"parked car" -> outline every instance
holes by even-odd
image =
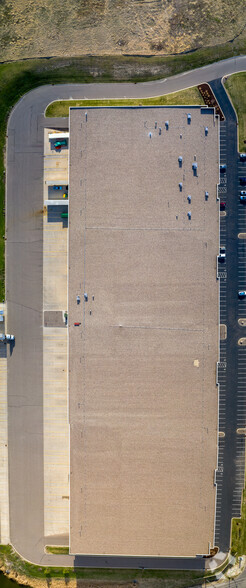
[[[240,191],[240,195],[242,195],[242,196],[246,195],[246,191],[245,190],[241,190],[243,191]]]
[[[63,187],[58,185],[54,185],[53,188],[55,190],[62,190],[63,188]]]
[[[239,179],[240,185],[245,186],[246,184],[246,177],[240,177]]]
[[[220,210],[225,210],[226,206],[226,203],[224,202],[220,202]]]
[[[241,298],[245,298],[246,296],[246,291],[239,291],[238,293],[238,297]]]
[[[13,341],[15,340],[15,336],[10,334],[6,334],[5,337],[7,341]]]
[[[54,147],[57,149],[61,147],[61,146],[65,146],[67,145],[67,141],[65,138],[64,140],[58,141],[57,140],[54,144]]]
[[[227,165],[225,164],[221,164],[220,167],[220,171],[221,173],[225,173],[227,168]]]
[[[239,197],[241,202],[246,202],[246,193],[244,194],[241,193]]]
[[[246,161],[246,153],[240,153],[239,155],[240,161]]]
[[[226,258],[226,250],[225,246],[221,246],[220,248],[220,252],[218,257],[218,261],[220,262],[224,262]]]

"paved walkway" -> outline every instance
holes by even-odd
[[[44,363],[44,397],[43,401],[44,407],[44,530],[45,536],[64,534],[69,532],[69,436],[67,390],[67,329],[59,328],[44,328],[44,349],[43,353]]]
[[[43,328],[43,428],[44,450],[44,532],[47,544],[52,544],[53,539],[48,540],[50,536],[68,534],[69,530],[69,435],[68,412],[67,375],[67,342],[68,332],[66,328],[54,327],[54,323],[52,327]],[[62,317],[67,309],[67,232],[68,234],[67,223],[64,224],[60,216],[60,207],[55,206],[44,211],[43,220],[43,310],[49,312],[52,318],[59,310]],[[44,160],[44,189],[47,178],[47,155],[49,148],[46,140],[46,156]],[[67,177],[68,157],[66,157],[65,165],[66,183]],[[53,159],[58,164],[58,157],[54,154],[49,160]],[[47,199],[47,186],[44,190],[44,199]],[[48,179],[55,179],[50,171]],[[47,132],[45,128],[45,137],[47,140]],[[54,168],[56,173],[56,164]]]

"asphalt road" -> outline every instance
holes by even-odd
[[[236,401],[237,395],[237,372],[238,346],[237,342],[240,336],[240,328],[237,321],[238,298],[237,294],[238,272],[238,251],[237,246],[238,222],[237,218],[238,208],[237,185],[237,122],[235,112],[220,80],[214,80],[210,84],[224,113],[226,119],[221,125],[221,136],[224,130],[226,147],[221,154],[221,163],[227,165],[227,174],[221,174],[221,181],[227,181],[221,185],[227,190],[223,195],[223,199],[226,203],[226,216],[221,223],[226,224],[226,234],[222,244],[226,246],[226,277],[220,281],[226,282],[225,296],[226,300],[226,311],[225,322],[227,326],[227,342],[221,344],[221,361],[224,365],[219,371],[219,382],[225,386],[224,394],[220,394],[221,405],[220,416],[220,430],[225,433],[225,439],[220,439],[219,448],[219,469],[217,477],[218,486],[217,507],[217,518],[216,541],[222,551],[227,552],[230,546],[230,529],[232,516],[240,516],[240,506],[233,505],[234,491],[237,472],[237,405]],[[241,484],[241,493],[243,488],[243,478]],[[240,441],[244,442],[244,438],[240,437]],[[221,294],[221,304],[223,299]]]
[[[138,84],[77,84],[40,87],[26,94],[13,109],[9,119],[7,149],[6,264],[6,298],[8,305],[8,330],[16,335],[16,343],[8,359],[8,415],[9,449],[10,535],[12,545],[27,560],[45,565],[73,565],[132,568],[137,567],[193,569],[201,567],[201,560],[163,558],[95,557],[50,556],[43,551],[45,542],[43,517],[43,393],[42,370],[42,306],[43,302],[42,249],[42,217],[41,212],[43,205],[42,183],[43,169],[43,133],[45,108],[52,100],[72,98],[147,97],[168,93],[246,69],[246,56],[227,60],[165,80]],[[67,119],[56,121],[54,125],[66,126]]]
[[[221,199],[226,202],[227,215],[221,221],[221,245],[226,245],[226,262],[225,267],[221,266],[223,276],[220,283],[221,315],[223,315],[221,322],[225,322],[227,326],[227,340],[221,343],[221,367],[219,371],[220,393],[220,430],[225,432],[225,439],[220,439],[219,448],[219,469],[217,477],[218,489],[216,527],[216,542],[222,551],[228,551],[230,544],[230,537],[231,517],[240,517],[241,509],[241,497],[244,486],[245,442],[244,436],[236,434],[237,429],[246,427],[246,380],[245,376],[246,356],[246,350],[238,345],[238,340],[245,335],[244,330],[238,323],[238,319],[244,317],[246,312],[246,300],[239,301],[237,294],[239,289],[245,289],[246,281],[245,263],[246,259],[245,242],[238,239],[238,233],[245,229],[246,211],[245,206],[239,202],[239,193],[240,189],[239,175],[246,175],[246,163],[239,162],[237,151],[237,122],[234,110],[221,82],[217,80],[211,82],[211,86],[224,112],[226,119],[221,125],[221,163],[227,165],[227,173],[221,176]]]

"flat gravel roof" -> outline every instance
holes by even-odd
[[[70,440],[70,553],[185,556],[208,553],[214,538],[215,501],[214,470],[217,464],[218,391],[216,385],[216,363],[218,359],[219,284],[216,278],[216,258],[219,247],[219,205],[216,186],[219,180],[218,163],[218,120],[199,107],[124,108],[70,108],[69,221],[69,400]],[[191,124],[187,123],[187,113],[191,113]],[[197,176],[194,175],[193,165],[197,163]],[[182,168],[177,160],[182,156]]]

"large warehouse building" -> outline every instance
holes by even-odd
[[[208,554],[214,542],[216,488],[214,484],[214,473],[217,465],[218,395],[216,384],[216,366],[219,342],[219,284],[216,278],[216,263],[219,246],[219,204],[217,193],[219,155],[218,140],[218,120],[213,110],[199,107],[70,108],[69,189],[69,313],[70,518],[70,553],[181,556]]]

